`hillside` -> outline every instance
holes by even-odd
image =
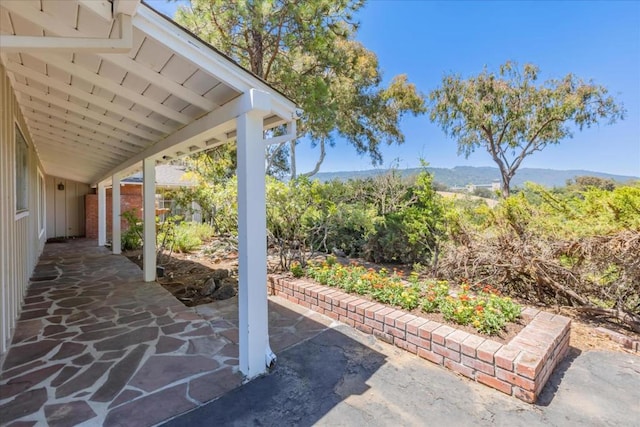
[[[617,175],[585,170],[558,170],[539,168],[523,168],[518,170],[512,181],[512,186],[521,186],[526,182],[534,182],[549,187],[558,187],[566,185],[567,180],[579,176],[594,176],[607,179],[612,179],[621,183],[640,178],[631,176]],[[457,166],[451,169],[447,168],[427,167],[429,171],[434,174],[434,180],[449,187],[464,186],[470,184],[489,184],[500,179],[499,169],[492,167]],[[341,180],[370,177],[387,172],[383,169],[371,169],[362,171],[324,172],[317,173],[314,177],[324,182],[336,179]],[[420,172],[420,168],[411,168],[398,171],[406,177]]]

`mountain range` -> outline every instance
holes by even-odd
[[[526,182],[533,182],[548,187],[558,187],[565,186],[568,180],[580,176],[594,176],[615,181],[621,183],[640,179],[636,176],[619,175],[585,170],[559,170],[539,168],[521,168],[516,173],[511,183],[512,187],[521,186]],[[458,166],[451,168],[426,167],[434,176],[434,180],[449,187],[461,187],[471,184],[477,185],[490,184],[495,181],[500,181],[500,174],[498,168],[488,167]],[[388,169],[371,169],[360,171],[325,172],[318,173],[312,177],[321,181],[357,179],[371,177],[386,173]],[[420,172],[421,168],[398,169],[403,176],[410,176]]]

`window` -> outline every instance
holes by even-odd
[[[27,143],[22,133],[17,125],[15,127],[15,152],[16,202],[16,212],[19,213],[28,210],[28,184],[27,180],[28,166],[28,148]]]
[[[41,237],[44,232],[45,228],[45,183],[43,175],[39,169],[38,172],[38,223],[39,237]]]

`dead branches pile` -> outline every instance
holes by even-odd
[[[633,331],[640,332],[640,231],[624,230],[611,235],[581,238],[570,241],[557,240],[534,233],[527,227],[518,227],[512,223],[482,231],[469,228],[460,228],[444,253],[439,270],[439,275],[446,279],[457,280],[464,278],[476,283],[489,283],[501,289],[504,293],[546,305],[569,305],[590,315],[621,323]]]

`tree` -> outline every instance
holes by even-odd
[[[484,147],[499,167],[502,181],[502,197],[508,197],[511,180],[524,159],[532,154],[573,135],[573,124],[580,130],[606,119],[610,124],[623,117],[624,109],[608,93],[607,89],[592,82],[587,83],[570,73],[560,80],[553,79],[540,84],[538,80],[539,68],[528,63],[520,70],[515,63],[507,62],[501,66],[498,74],[488,72],[486,68],[480,75],[464,80],[458,75],[448,75],[443,78],[442,86],[430,93],[430,107],[431,119],[439,124],[447,135],[457,139],[458,151],[467,157],[479,147]]]
[[[179,8],[176,19],[180,23],[298,103],[305,113],[298,127],[298,137],[305,137],[320,148],[320,155],[315,168],[307,176],[318,172],[326,154],[326,145],[333,145],[337,136],[344,138],[361,154],[369,154],[374,165],[381,163],[380,144],[402,143],[405,139],[399,128],[400,119],[407,113],[418,114],[426,112],[423,97],[404,75],[394,77],[388,87],[381,87],[382,78],[376,55],[353,39],[358,26],[352,17],[365,3],[360,0],[192,0],[189,8]],[[296,140],[287,147],[284,143],[269,150],[268,165],[272,173],[287,167],[294,178],[297,174],[295,160]],[[289,150],[288,163],[282,151]]]

